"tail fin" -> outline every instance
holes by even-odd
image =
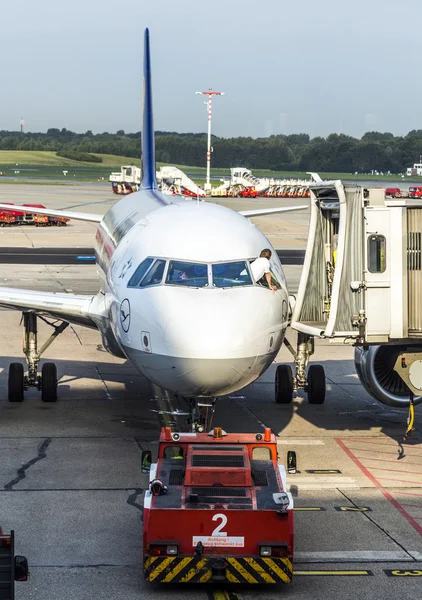
[[[156,170],[155,159],[155,145],[153,121],[152,100],[151,75],[149,31],[146,27],[144,37],[144,68],[143,91],[143,118],[142,141],[142,154],[141,158],[142,164],[142,180],[141,187],[144,189],[157,189],[156,177],[155,168]]]

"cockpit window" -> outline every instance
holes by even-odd
[[[180,261],[170,261],[168,272],[166,280],[166,284],[179,285],[177,286],[200,287],[204,287],[208,286],[208,268],[206,264],[195,263]]]
[[[138,267],[130,279],[128,283],[128,287],[138,287],[142,279],[152,264],[154,260],[153,258],[146,258]]]
[[[221,288],[252,285],[252,280],[247,266],[246,261],[235,261],[237,262],[220,263],[212,265],[213,286]]]
[[[164,260],[157,259],[148,271],[140,282],[139,287],[145,287],[160,284],[162,280],[166,263],[166,261]]]

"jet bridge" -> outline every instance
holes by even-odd
[[[306,375],[306,366],[313,349],[314,336],[357,346],[355,361],[358,374],[366,389],[380,401],[393,406],[409,405],[410,397],[416,403],[422,401],[422,255],[422,203],[416,200],[402,199],[385,200],[385,189],[367,189],[357,185],[344,184],[340,181],[311,183],[310,187],[311,213],[308,241],[299,289],[293,311],[291,325],[298,333],[298,348],[295,354],[296,372],[295,383],[306,390],[310,383]]]

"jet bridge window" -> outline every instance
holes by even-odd
[[[386,238],[382,235],[370,235],[368,238],[368,268],[369,272],[374,273],[381,273],[385,272],[386,268]]]
[[[166,280],[166,284],[188,287],[206,287],[209,285],[208,276],[208,268],[207,264],[196,263],[181,261],[170,261]]]
[[[212,265],[213,287],[221,288],[252,285],[252,280],[247,266],[246,261],[235,261],[237,262],[218,263]]]

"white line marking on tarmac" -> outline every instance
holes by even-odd
[[[338,488],[347,489],[358,489],[360,487],[353,478],[347,477],[326,476],[304,477],[296,477],[295,475],[289,476],[288,474],[287,479],[288,485],[297,487],[300,490],[336,489]]]
[[[391,562],[395,561],[406,562],[412,562],[413,552],[397,551],[340,551],[318,552],[300,552],[295,551],[295,563],[322,563],[343,561],[352,562]]]
[[[281,440],[277,440],[277,444],[282,445],[326,445],[324,444],[326,443],[321,440],[317,440],[313,439],[309,440],[297,439],[289,439],[283,440],[285,439]]]

